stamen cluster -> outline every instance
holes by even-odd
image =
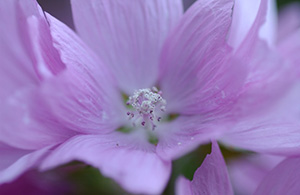
[[[156,127],[156,123],[160,121],[162,117],[158,115],[160,114],[158,113],[165,112],[166,108],[166,100],[162,98],[162,92],[160,91],[155,87],[151,89],[149,88],[136,90],[132,96],[130,96],[128,102],[127,100],[127,105],[131,105],[134,109],[134,111],[128,112],[127,111],[127,115],[130,117],[128,118],[133,120],[133,125],[136,126],[139,122],[142,126],[146,127],[150,127],[153,131]]]

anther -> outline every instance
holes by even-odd
[[[161,113],[166,111],[166,101],[162,96],[162,92],[160,91],[155,87],[151,88],[141,89],[135,91],[133,95],[129,97],[129,100],[125,104],[130,105],[136,110],[131,112],[127,112],[127,116],[128,115],[130,119],[135,118],[133,122],[134,126],[136,124],[134,123],[139,123],[146,128],[151,127],[153,131],[157,126],[155,123],[161,121],[161,116],[157,116]]]

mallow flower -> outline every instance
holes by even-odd
[[[182,16],[182,1],[133,1],[72,1],[75,23],[78,33],[100,58],[98,67],[111,70],[99,76],[93,75],[104,70],[86,70],[86,74],[79,72],[66,71],[44,84],[41,94],[54,115],[69,129],[73,129],[81,134],[73,137],[58,147],[47,157],[42,165],[42,169],[48,169],[75,160],[80,160],[100,169],[103,174],[116,180],[122,187],[131,192],[157,194],[163,191],[171,172],[171,160],[178,157],[194,148],[199,144],[208,141],[225,128],[214,128],[218,122],[230,109],[247,73],[246,68],[239,66],[239,61],[232,56],[232,50],[225,41],[230,27],[233,1],[198,2]],[[52,33],[53,38],[64,44],[58,45],[63,62],[69,52],[64,46],[75,48],[69,40],[59,34]],[[60,28],[54,24],[54,20],[48,17],[52,31],[62,33]]]
[[[5,159],[8,155],[6,147],[22,152],[4,166],[0,174],[13,175],[17,164],[19,172],[37,166],[44,170],[75,160],[79,160],[98,168],[104,175],[114,179],[124,188],[133,193],[160,194],[164,188],[171,173],[171,161],[190,151],[200,144],[219,137],[238,121],[255,121],[254,115],[259,112],[267,113],[269,107],[279,100],[294,82],[294,70],[284,57],[271,50],[266,43],[259,38],[259,30],[264,22],[267,9],[267,1],[262,0],[253,25],[239,44],[232,44],[231,37],[240,36],[233,27],[232,15],[235,9],[233,0],[198,1],[183,15],[181,0],[150,1],[136,0],[84,0],[72,0],[72,7],[77,31],[84,42],[71,30],[48,14],[42,12],[33,0],[7,0],[0,3],[1,41],[0,51],[1,55],[1,110],[0,114],[1,132],[0,141],[4,144],[2,155]],[[267,135],[273,128],[260,128]],[[35,161],[30,155],[40,154]],[[21,157],[15,164],[11,163]]]
[[[218,138],[234,126],[233,132],[243,136],[245,128],[257,136],[257,140],[252,140],[253,144],[258,144],[262,139],[269,138],[269,146],[275,151],[281,150],[282,145],[273,145],[276,141],[286,142],[287,137],[293,136],[295,141],[286,150],[291,151],[298,146],[299,135],[295,129],[297,125],[292,121],[283,119],[284,124],[287,124],[289,133],[285,136],[272,136],[276,129],[272,120],[265,122],[267,126],[259,125],[263,117],[269,118],[273,112],[273,105],[278,103],[295,83],[297,72],[293,63],[284,55],[280,55],[279,49],[272,45],[272,40],[263,39],[274,26],[268,23],[270,17],[271,1],[258,1],[253,21],[244,37],[240,37],[238,22],[234,23],[234,16],[239,7],[235,8],[233,1],[198,1],[180,18],[181,1],[148,2],[136,1],[87,1],[72,0],[75,25],[80,36],[93,50],[112,72],[116,88],[115,96],[110,93],[99,92],[97,97],[86,92],[94,93],[97,88],[90,80],[83,80],[88,83],[81,87],[67,76],[56,79],[45,86],[44,94],[56,116],[70,128],[79,130],[87,135],[76,136],[58,147],[44,162],[43,168],[49,168],[74,160],[80,160],[99,168],[103,174],[113,178],[126,189],[135,193],[159,193],[165,185],[170,173],[170,161],[191,150],[201,143],[206,142],[211,138]],[[224,139],[231,145],[230,133]],[[103,91],[111,89],[105,82]],[[104,109],[99,113],[95,105]],[[267,150],[263,144],[258,150]],[[232,38],[239,38],[240,42],[234,42]],[[248,149],[246,143],[239,146]],[[248,124],[242,129],[240,123]],[[84,98],[81,93],[87,93]]]

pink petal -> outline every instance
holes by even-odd
[[[6,145],[0,143],[0,154],[1,158],[0,165],[0,183],[4,183],[9,182],[15,179],[23,173],[28,170],[32,168],[36,168],[36,167],[47,154],[49,149],[49,147],[34,151],[30,151],[22,150],[10,147]]]
[[[0,113],[1,133],[0,140],[10,145],[26,149],[34,149],[38,148],[59,142],[67,138],[71,134],[66,129],[60,126],[45,106],[37,91],[42,77],[38,69],[39,64],[36,58],[39,58],[44,64],[40,65],[46,69],[50,68],[49,63],[53,69],[53,72],[49,72],[50,76],[60,70],[59,67],[62,65],[57,52],[52,45],[52,41],[45,20],[41,14],[38,6],[35,1],[19,1],[13,0],[11,1],[5,1],[1,2],[0,15],[0,34],[1,38],[0,51],[1,55],[0,80],[1,85],[0,96],[1,109]]]
[[[104,62],[111,67],[115,75],[121,90],[128,94],[132,93],[134,89],[146,88],[154,86],[157,79],[158,64],[161,47],[169,31],[177,21],[183,10],[181,0],[167,0],[163,1],[157,0],[152,1],[136,0],[125,1],[121,0],[108,1],[104,0],[72,0],[72,6],[75,23],[78,31],[81,36],[92,49],[94,49]]]
[[[0,34],[1,38],[0,51],[1,56],[0,77],[1,84],[0,91],[0,99],[5,98],[12,93],[18,88],[26,86],[36,85],[38,81],[37,75],[35,73],[32,65],[31,56],[27,52],[27,45],[24,43],[27,38],[26,33],[20,30],[22,22],[26,23],[26,16],[18,11],[21,9],[20,6],[16,0],[10,1],[1,1],[0,6]],[[28,8],[30,4],[32,3],[28,3]],[[17,18],[19,18],[19,23],[17,19]]]
[[[195,194],[220,194],[229,195],[233,194],[231,185],[228,174],[226,165],[221,152],[216,142],[213,142],[212,146],[212,150],[211,154],[207,156],[201,166],[195,172],[193,180],[189,184],[185,179],[180,179],[177,183],[177,191],[178,195],[184,194],[182,195]]]
[[[278,34],[276,28],[277,30],[278,24],[278,19],[277,14],[278,16],[277,9],[277,4],[275,0],[268,0],[267,12],[266,19],[265,23],[263,25],[260,30],[259,35],[261,39],[266,41],[267,42],[269,46],[274,46],[277,40]]]
[[[286,155],[284,156],[291,155],[300,154],[300,124],[299,120],[300,108],[298,104],[300,96],[300,86],[299,84],[290,91],[288,95],[270,109],[269,112],[262,115],[258,113],[256,116],[252,116],[242,120],[243,121],[238,122],[231,132],[226,135],[223,140],[226,143],[233,146],[255,151],[260,152],[275,154]]]
[[[299,64],[300,62],[300,58],[299,54],[300,50],[300,28],[296,29],[293,33],[289,33],[289,36],[288,36],[284,39],[280,41],[278,45],[278,49],[281,55],[286,58],[289,62],[293,64],[294,68],[294,71],[298,73],[299,76],[300,70]],[[300,19],[299,21],[299,27],[300,27]],[[299,10],[300,12],[300,7]]]
[[[251,195],[253,194],[255,190],[268,172],[281,162],[283,159],[282,157],[267,155],[251,155],[249,156],[245,156],[238,159],[234,159],[228,163],[229,174],[233,185],[234,190],[236,194]]]
[[[219,1],[197,1],[185,14],[177,26],[173,31],[167,40],[162,52],[161,64],[160,86],[164,96],[168,103],[167,110],[172,113],[197,114],[203,114],[215,110],[220,111],[218,108],[228,104],[232,101],[236,92],[243,83],[245,75],[244,67],[240,65],[238,60],[232,58],[230,54],[231,50],[226,42],[227,35],[231,22],[231,18],[233,3],[231,0]]]
[[[287,38],[298,29],[300,28],[300,4],[298,3],[291,3],[293,4],[288,4],[286,7],[282,8],[281,9],[279,13],[278,36],[278,42],[280,42],[286,39]]]
[[[269,47],[264,40],[259,39],[259,32],[266,18],[267,12],[267,1],[263,0],[260,4],[256,19],[243,42],[236,52],[236,57],[243,60],[243,65],[247,66],[249,73],[235,106],[235,108],[230,112],[235,114],[238,118],[245,115],[256,115],[261,112],[265,112],[266,109],[270,108],[274,102],[278,101],[291,87],[297,78],[297,72],[295,69],[294,65],[281,56],[279,52],[274,49]]]
[[[3,170],[10,166],[11,164],[21,157],[31,152],[28,150],[24,150],[11,147],[5,144],[0,142],[0,149],[1,157],[0,166],[0,170]]]
[[[263,180],[259,186],[254,194],[257,195],[261,195],[270,194],[274,195],[289,194],[299,194],[300,188],[300,171],[299,167],[300,163],[300,158],[290,158],[285,160],[276,167],[271,171],[269,173]]]
[[[47,16],[55,46],[61,55],[62,61],[66,64],[67,70],[56,77],[49,79],[44,83],[43,90],[43,95],[51,110],[61,123],[73,130],[86,133],[88,132],[99,133],[106,131],[111,131],[117,128],[120,124],[120,116],[126,116],[124,109],[122,97],[120,92],[118,92],[115,81],[111,73],[86,45],[78,38],[76,34],[65,25],[52,17],[48,14]],[[119,113],[124,113],[123,115]]]
[[[219,124],[218,118],[208,118],[200,117],[182,116],[177,119],[171,123],[167,124],[162,124],[159,128],[157,132],[158,142],[156,150],[158,154],[162,158],[167,160],[172,159],[176,159],[198,147],[201,144],[209,143],[211,139],[218,139],[220,136],[228,127],[226,123]]]
[[[40,95],[37,89],[34,87],[28,89],[16,90],[15,93],[9,96],[2,102],[0,114],[1,133],[0,140],[12,146],[13,146],[25,149],[38,149],[42,147],[62,142],[76,133],[67,129],[60,124],[57,119],[52,114]]]
[[[36,2],[31,0],[29,1],[21,1],[13,0],[3,5],[0,6],[6,9],[0,12],[6,16],[1,17],[1,24],[4,28],[1,32],[1,37],[3,37],[3,44],[1,44],[4,50],[1,53],[7,58],[15,58],[10,60],[6,59],[7,63],[15,61],[18,63],[14,67],[4,68],[3,74],[8,74],[14,78],[15,76],[9,74],[16,66],[20,69],[15,72],[23,75],[17,75],[22,77],[27,76],[32,80],[39,78],[48,77],[59,72],[64,69],[64,65],[60,60],[60,58],[57,52],[53,47],[48,25],[40,8]],[[17,57],[13,56],[17,54]]]
[[[262,153],[266,153],[284,155],[292,155],[299,154],[300,144],[300,133],[299,122],[287,121],[276,121],[276,119],[266,121],[256,121],[252,123],[247,124],[240,124],[235,128],[239,131],[232,134],[227,135],[224,139],[225,142],[232,146],[254,151]]]
[[[154,145],[149,144],[144,140],[140,142],[140,138],[133,136],[129,136],[125,134],[114,133],[112,134],[98,136],[88,135],[75,137],[56,149],[44,162],[43,169],[47,168],[47,169],[75,160],[79,160],[98,168],[104,175],[112,178],[118,182],[121,186],[130,192],[140,194],[160,194],[166,185],[170,175],[171,169],[171,162],[167,162],[160,159],[154,152]]]
[[[39,18],[35,16],[32,16],[27,19],[28,23],[28,30],[30,35],[30,39],[32,46],[32,48],[34,59],[35,70],[38,75],[40,79],[48,78],[59,73],[65,69],[65,64],[63,64],[61,60],[57,50],[53,47],[53,41],[50,32],[49,26],[45,18]]]
[[[269,49],[265,43],[257,39],[255,39],[256,43],[255,47],[252,52],[248,51],[243,54],[247,55],[250,57],[245,59],[245,65],[248,65],[249,74],[245,82],[244,86],[241,90],[238,98],[230,113],[236,117],[240,118],[244,116],[257,115],[265,112],[272,107],[272,105],[281,99],[291,88],[297,80],[297,76],[298,70],[294,67],[296,66],[285,59],[286,58],[281,57],[279,53],[273,50]],[[247,46],[251,47],[250,45]]]
[[[232,47],[237,49],[244,40],[249,32],[254,22],[259,10],[260,5],[263,0],[250,0],[252,1],[244,0],[235,1],[234,9],[232,18],[232,23],[228,39],[228,42]],[[269,45],[273,45],[276,41],[277,36],[276,32],[277,24],[277,16],[276,5],[274,0],[268,0],[268,6],[266,22],[263,25],[260,31],[260,38],[267,41]]]
[[[232,18],[232,24],[230,30],[230,32],[228,38],[228,43],[234,48],[238,48],[239,46],[245,38],[251,27],[252,26],[259,8],[260,2],[262,0],[255,0],[249,1],[245,0],[241,0],[239,1],[235,1],[233,13]]]
[[[193,194],[192,191],[191,181],[190,181],[183,176],[179,176],[176,182],[176,186],[175,187],[176,191],[176,195],[191,195]]]
[[[270,0],[261,0],[259,6],[255,19],[245,38],[244,38],[242,43],[240,44],[238,50],[236,51],[242,55],[247,56],[247,52],[251,52],[252,53],[254,49],[255,49],[258,42],[257,40],[260,40],[259,36],[259,32],[266,20],[267,16],[268,2]],[[251,56],[247,57],[250,58],[250,57]]]

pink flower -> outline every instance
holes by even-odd
[[[161,193],[167,182],[171,172],[171,160],[182,155],[219,134],[220,129],[214,128],[222,116],[230,109],[239,87],[243,85],[244,78],[246,71],[239,67],[238,60],[234,60],[231,54],[233,50],[226,44],[226,35],[230,27],[233,2],[229,1],[209,3],[198,2],[180,19],[182,12],[181,1],[153,1],[149,2],[139,1],[89,1],[74,1],[73,5],[75,22],[78,32],[100,57],[106,66],[111,68],[114,76],[106,75],[93,76],[97,71],[91,72],[92,78],[67,72],[47,83],[43,89],[44,98],[49,103],[53,113],[59,118],[62,123],[83,134],[74,137],[57,148],[45,161],[42,167],[47,169],[76,159],[92,165],[100,169],[103,174],[116,180],[119,184],[130,192],[155,194]],[[53,19],[48,18],[51,27],[58,31],[62,28],[55,28]],[[71,43],[60,37],[60,42]],[[115,81],[106,81],[114,77]],[[151,88],[158,85],[160,89]],[[126,103],[132,108],[128,110]],[[175,27],[171,34],[168,32]],[[124,93],[125,101],[121,98]],[[214,14],[213,9],[219,12]],[[101,77],[103,81],[97,82]],[[130,132],[118,132],[126,130]]]
[[[132,0],[128,1],[120,0],[77,0],[72,1],[75,23],[78,32],[90,49],[71,30],[48,14],[45,18],[34,1],[11,0],[0,3],[1,63],[0,78],[3,84],[0,91],[1,104],[0,121],[2,126],[0,141],[11,147],[26,150],[21,156],[39,153],[46,156],[50,148],[56,146],[40,166],[44,170],[75,160],[79,160],[98,168],[103,174],[116,180],[123,187],[130,192],[157,194],[163,191],[171,172],[171,161],[190,151],[202,143],[208,142],[212,138],[217,138],[238,121],[253,121],[258,111],[266,113],[267,109],[283,96],[294,81],[293,71],[287,62],[258,38],[258,32],[266,14],[266,1],[262,1],[255,21],[241,44],[229,46],[227,36],[239,36],[231,26],[233,6],[233,0],[197,1],[183,16],[181,0],[152,1]],[[40,164],[40,158],[29,164],[22,160],[20,171]],[[5,166],[2,172],[9,170]]]

